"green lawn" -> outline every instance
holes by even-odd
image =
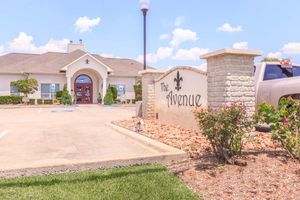
[[[118,199],[127,200],[131,199],[142,200],[154,200],[161,199],[163,200],[176,199],[180,200],[185,199],[198,199],[198,197],[183,184],[178,178],[174,176],[164,167],[160,165],[146,165],[140,166],[112,169],[73,173],[47,176],[26,177],[22,178],[6,179],[0,180],[0,199],[3,200],[9,199],[13,200],[22,199],[30,200],[39,199],[60,199],[69,200],[76,199],[81,200],[86,199],[90,200],[95,199],[107,199],[114,200]]]

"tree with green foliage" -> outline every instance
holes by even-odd
[[[19,92],[24,94],[25,97],[28,97],[28,94],[32,94],[36,91],[38,90],[38,81],[34,79],[30,78],[31,79],[25,78],[27,79],[19,80],[11,82],[11,85],[17,87],[17,88]]]
[[[116,87],[114,86],[110,86],[111,91],[113,96],[113,99],[114,103],[115,103],[118,96],[118,91]]]
[[[139,81],[134,85],[135,99],[137,101],[141,101],[142,99],[142,85],[141,81]]]
[[[19,92],[24,94],[24,98],[23,100],[26,104],[29,101],[28,96],[28,94],[32,94],[36,91],[38,90],[38,81],[35,79],[30,78],[26,78],[26,79],[19,80],[11,82],[11,85],[17,87],[17,88]]]
[[[61,104],[68,105],[72,105],[72,97],[67,89],[67,88],[68,87],[64,86],[61,97]]]
[[[110,87],[108,87],[106,93],[105,97],[104,98],[104,104],[106,105],[110,105],[114,103],[112,91]]]
[[[278,58],[274,58],[264,57],[261,62],[279,62],[282,61]]]

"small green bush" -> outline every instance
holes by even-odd
[[[112,86],[110,87],[112,94],[114,103],[116,103],[116,100],[118,96],[118,92],[116,87]]]
[[[62,96],[63,90],[60,90],[56,91],[56,99],[63,97]]]
[[[10,95],[12,96],[0,96],[0,104],[21,104],[22,102],[22,98],[24,97],[20,96]]]
[[[60,104],[60,101],[58,99],[54,99],[53,102],[53,104]]]
[[[44,104],[53,104],[53,100],[51,99],[44,99]]]
[[[72,105],[72,97],[69,93],[69,92],[66,87],[64,87],[61,98],[61,104],[68,105]]]
[[[300,162],[300,102],[299,100],[295,100],[291,98],[282,98],[279,103],[277,116],[279,116],[279,118],[272,123],[272,139],[275,141],[279,142],[284,149],[295,159],[298,159]]]
[[[136,85],[134,85],[135,99],[137,101],[142,101],[142,85],[141,81],[138,81]]]
[[[37,99],[37,104],[39,104],[39,105],[44,103],[44,100],[42,99]]]
[[[56,101],[59,105],[60,103],[61,105],[62,97],[58,97],[57,99],[56,97]]]
[[[278,113],[275,108],[275,107],[265,102],[258,106],[257,111],[255,118],[256,123],[262,124],[266,123],[267,124],[271,124],[277,121],[278,121],[279,117]]]
[[[137,101],[142,101],[142,96],[136,96],[135,99]]]
[[[230,163],[230,157],[241,154],[242,150],[242,139],[244,135],[250,127],[251,123],[246,113],[244,106],[240,104],[232,104],[223,108],[214,110],[210,108],[206,109],[201,109],[198,111],[196,111],[196,118],[198,122],[200,128],[203,132],[203,134],[209,141],[213,149],[214,154],[216,155],[218,159],[224,162]]]
[[[106,105],[110,105],[114,103],[112,91],[108,86],[105,97],[104,98],[104,104]]]
[[[36,101],[36,99],[29,99],[29,102],[27,102],[31,105],[35,105]]]

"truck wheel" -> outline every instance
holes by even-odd
[[[270,126],[267,124],[256,124],[255,126],[255,130],[261,132],[270,132],[272,130]]]

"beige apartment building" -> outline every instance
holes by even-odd
[[[83,103],[83,104],[96,103],[100,94],[102,98],[106,95],[106,90],[109,85],[117,87],[119,99],[129,100],[134,99],[134,91],[133,87],[140,78],[138,72],[143,69],[143,65],[135,60],[118,58],[108,58],[86,52],[84,46],[81,41],[78,45],[70,42],[66,53],[50,52],[40,54],[10,53],[0,57],[0,96],[13,95],[19,95],[18,91],[15,87],[11,86],[11,82],[22,79],[27,77],[36,79],[39,84],[38,91],[28,97],[35,98],[51,99],[55,98],[55,91],[62,90],[65,84],[70,93],[78,104]]]

